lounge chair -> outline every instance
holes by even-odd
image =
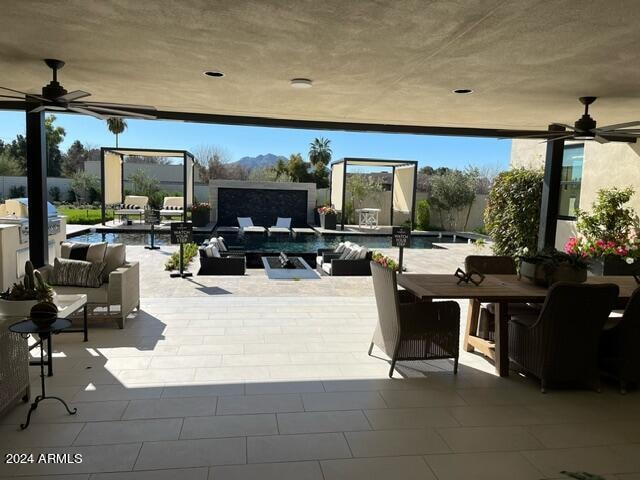
[[[164,197],[162,210],[161,208],[160,213],[160,217],[168,217],[183,216],[184,212],[184,197]]]
[[[255,226],[252,221],[251,217],[237,217],[238,224],[240,228],[240,234],[247,233],[259,233],[263,234],[266,233],[266,229],[261,226]]]
[[[583,384],[599,390],[598,350],[603,327],[618,297],[619,287],[614,284],[589,285],[564,282],[557,282],[549,290],[539,316],[512,316],[509,325],[509,355],[511,360],[540,380],[542,393],[546,392],[547,386],[553,384]]]
[[[291,234],[291,218],[278,217],[277,220],[276,225],[268,228],[268,234]]]
[[[143,221],[145,211],[148,205],[148,196],[139,196],[129,195],[126,196],[122,205],[114,211],[114,215],[120,217],[134,215],[139,215],[141,223]]]
[[[395,271],[384,267],[375,262],[370,262],[375,296],[378,314],[378,321],[368,353],[370,356],[374,345],[378,346],[392,361],[388,377],[392,377],[396,362],[406,360],[454,359],[453,372],[457,374],[459,353],[460,309],[458,303],[453,301],[431,302],[424,302],[405,291],[398,291]]]

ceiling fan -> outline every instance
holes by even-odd
[[[14,95],[4,95],[0,93],[0,98],[19,99],[40,104],[28,111],[33,113],[43,111],[66,111],[90,115],[101,120],[105,120],[111,117],[128,117],[144,119],[155,119],[155,107],[148,106],[85,101],[81,100],[91,95],[90,93],[80,90],[69,92],[57,81],[57,72],[65,65],[65,61],[54,59],[43,59],[47,66],[52,69],[53,77],[51,82],[43,87],[41,94],[32,94],[9,88],[0,86],[0,90],[12,93]]]
[[[564,131],[551,131],[544,133],[519,137],[516,138],[547,138],[546,142],[550,142],[558,140],[594,140],[600,143],[608,143],[609,141],[628,142],[633,142],[640,137],[640,128],[631,128],[640,126],[640,121],[636,121],[597,127],[597,123],[589,114],[589,106],[595,102],[598,97],[588,96],[586,97],[580,97],[579,101],[585,106],[584,113],[572,126],[567,124],[557,123],[551,124],[567,129]]]

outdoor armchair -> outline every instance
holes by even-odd
[[[619,380],[620,392],[625,393],[629,384],[637,384],[640,380],[640,287],[633,292],[621,317],[609,319],[605,324],[601,339],[600,350],[600,367],[605,374]]]
[[[540,379],[542,393],[550,384],[584,384],[599,390],[598,349],[603,327],[618,296],[618,286],[613,284],[590,285],[565,282],[558,282],[550,288],[538,317],[533,319],[529,316],[513,316],[509,324],[509,357],[522,368]]]
[[[396,271],[381,266],[375,262],[370,262],[378,314],[378,321],[368,353],[371,355],[374,344],[392,359],[388,377],[392,377],[397,361],[410,360],[454,359],[454,373],[457,373],[459,354],[460,306],[454,301],[434,302],[423,302],[406,293],[400,294],[397,287]]]

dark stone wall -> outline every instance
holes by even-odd
[[[307,190],[286,190],[230,188],[218,188],[218,226],[237,226],[237,217],[251,217],[255,225],[267,227],[275,225],[277,217],[292,217],[292,227],[302,227],[307,226]]]

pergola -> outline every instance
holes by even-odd
[[[124,159],[128,156],[151,157],[181,158],[183,167],[183,217],[186,218],[187,208],[192,204],[194,196],[194,177],[193,173],[195,163],[194,156],[186,150],[174,150],[131,148],[123,148],[101,147],[101,173],[102,211],[102,224],[105,225],[106,215],[106,205],[115,204],[121,204],[124,200]]]
[[[412,225],[415,221],[415,211],[418,162],[409,160],[394,160],[359,158],[343,158],[331,164],[330,202],[335,209],[342,213],[346,202],[347,184],[347,171],[349,166],[376,167],[392,167],[391,201],[390,210],[390,224],[393,225],[394,210],[409,213]],[[345,215],[341,215],[341,227],[344,231],[345,221]]]

